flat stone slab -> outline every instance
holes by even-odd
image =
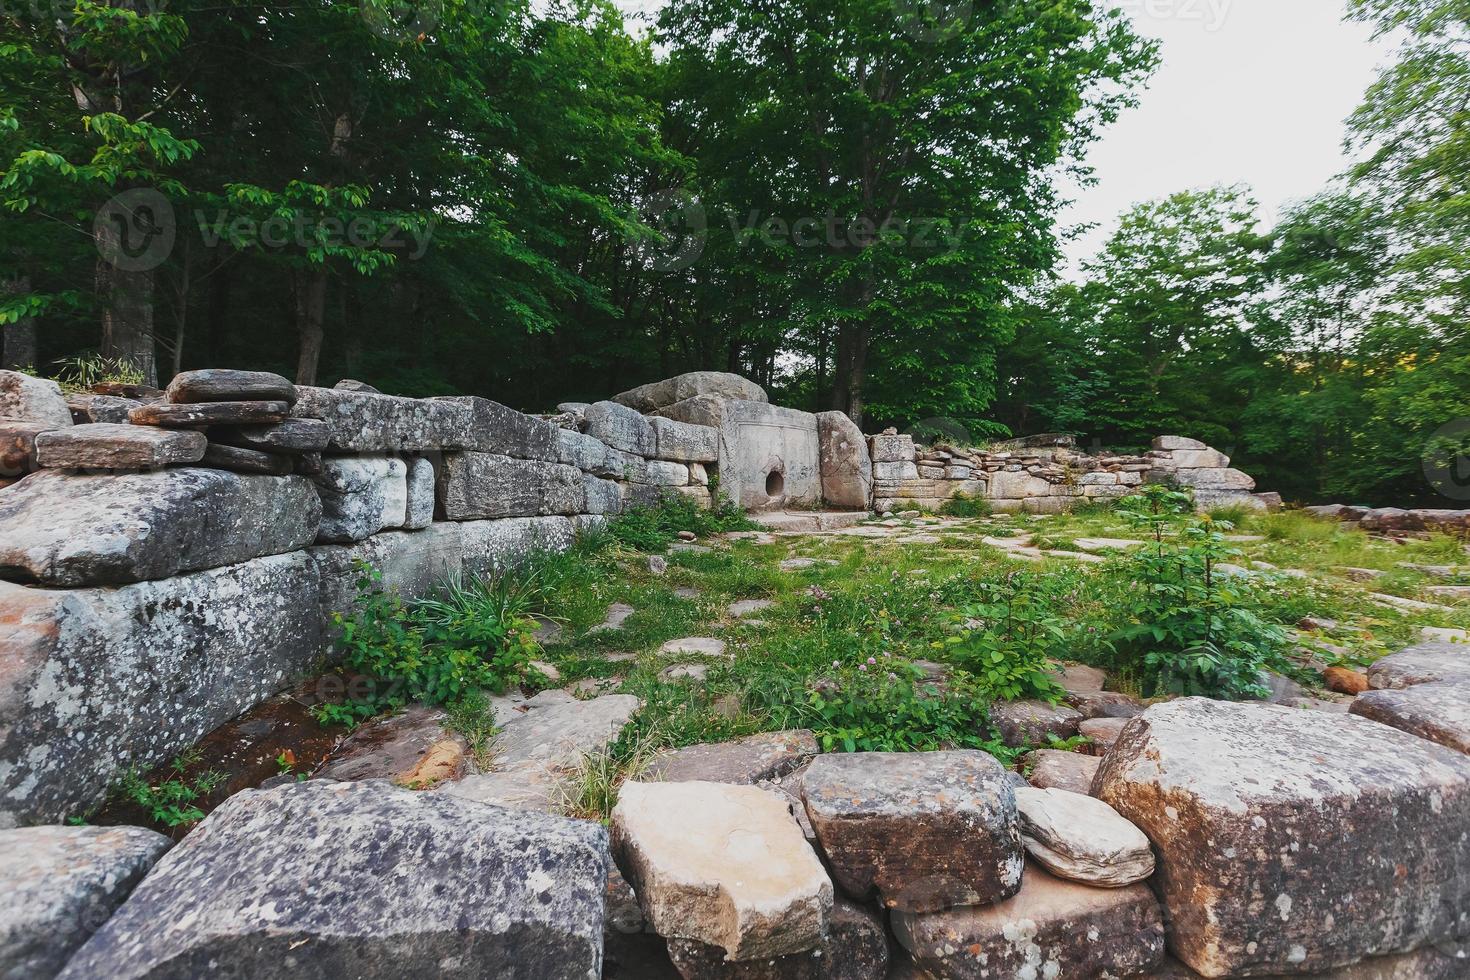
[[[1062,741],[1077,735],[1082,717],[1080,712],[1064,704],[1054,705],[1044,701],[1025,700],[1009,702],[995,701],[988,708],[989,721],[999,733],[1005,744],[1012,747],[1041,746],[1048,744],[1050,735]]]
[[[520,516],[581,514],[586,505],[586,485],[583,471],[569,465],[476,452],[446,454],[438,482],[439,500],[447,519],[455,521],[491,519]]]
[[[290,456],[211,442],[207,447],[200,466],[222,469],[237,473],[280,476],[291,475],[295,469],[296,460]]]
[[[661,647],[659,653],[666,656],[681,656],[694,655],[727,658],[726,643],[716,638],[700,637],[688,637],[667,641]]]
[[[604,621],[588,629],[588,636],[603,632],[621,629],[623,624],[635,611],[634,607],[623,603],[614,603],[608,607]]]
[[[776,603],[772,600],[762,599],[748,599],[732,602],[727,608],[727,614],[733,618],[744,618],[775,607]]]
[[[696,683],[702,683],[706,680],[709,667],[704,664],[674,664],[659,671],[659,678],[664,681],[671,682],[685,680]]]
[[[1101,757],[1058,750],[1042,749],[1027,754],[1026,760],[1032,766],[1029,778],[1030,784],[1039,789],[1057,789],[1088,795],[1101,762]]]
[[[1105,803],[1090,796],[1057,789],[1016,788],[1016,797],[1023,842],[1028,855],[1058,877],[1098,887],[1122,887],[1144,881],[1153,874],[1155,863],[1149,840],[1140,830]]]
[[[135,827],[43,826],[0,831],[0,978],[49,978],[60,972],[72,954],[108,919],[158,859],[172,846],[172,841],[157,832]]]
[[[109,423],[90,423],[47,431],[35,437],[36,462],[39,467],[61,469],[149,470],[175,464],[198,462],[204,456],[208,441],[202,432],[174,431],[149,427]]]
[[[892,926],[900,944],[909,951],[918,965],[935,975],[953,980],[1010,980],[1014,978],[1094,978],[1139,976],[1162,962],[1165,954],[1164,926],[1157,900],[1145,884],[1116,889],[1094,888],[1059,879],[1031,864],[1016,897],[987,906],[958,908],[930,914],[894,913]]]
[[[63,587],[110,585],[158,579],[301,549],[316,539],[322,504],[305,478],[238,475],[217,470],[190,467],[135,474],[71,474],[54,471],[35,473],[0,497],[0,578]]]
[[[642,778],[670,782],[687,782],[696,781],[753,785],[762,781],[778,779],[800,768],[818,754],[819,748],[814,734],[807,729],[781,732],[763,733],[729,742],[694,745],[664,752],[655,758]]]
[[[285,401],[252,401],[248,402],[219,402],[195,404],[177,404],[161,403],[141,405],[129,412],[128,419],[133,425],[189,429],[205,428],[216,425],[252,425],[277,423],[289,418],[290,407]]]
[[[1170,923],[1170,950],[1187,965],[1208,976],[1311,972],[1442,941],[1470,931],[1470,759],[1449,749],[1355,716],[1190,698],[1153,706],[1130,726],[1100,767],[1094,793],[1150,837],[1159,863],[1156,883]]]
[[[1013,791],[1004,768],[989,754],[976,751],[828,754],[816,758],[803,776],[805,810],[840,887],[853,898],[864,901],[876,892],[886,907],[928,912],[960,904],[983,904],[1011,895],[1019,887],[1023,861]]]
[[[243,426],[223,434],[226,441],[262,451],[297,453],[320,452],[328,448],[332,429],[327,423],[317,419],[291,418],[275,424]]]
[[[264,372],[223,369],[203,369],[182,372],[174,377],[165,390],[166,401],[174,403],[196,403],[250,401],[280,401],[293,406],[298,399],[295,384],[280,375]]]
[[[889,976],[889,943],[882,918],[874,911],[837,898],[828,919],[828,929],[815,949],[761,961],[728,962],[720,948],[682,939],[668,941],[668,955],[681,976],[689,980],[882,980]]]
[[[1470,755],[1470,681],[1420,684],[1403,690],[1370,690],[1358,696],[1349,707],[1350,713],[1378,722]]]
[[[729,961],[750,961],[805,952],[819,947],[833,904],[833,885],[783,800],[757,787],[699,782],[667,783],[626,782],[611,819],[612,848],[618,864],[636,892],[647,921],[665,938],[690,940],[723,949]]]
[[[1450,642],[1430,642],[1417,645],[1380,659],[1368,667],[1369,685],[1375,689],[1402,689],[1422,684],[1446,681],[1470,683],[1470,645]]]
[[[603,937],[603,893],[609,865],[605,831],[595,823],[487,807],[441,794],[404,791],[380,782],[340,783],[309,781],[265,791],[247,791],[230,798],[164,858],[118,913],[86,943],[61,976],[70,979],[208,976],[223,964],[238,975],[371,978],[503,976],[506,963],[535,964],[524,976],[584,980],[599,975]]]

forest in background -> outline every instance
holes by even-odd
[[[1075,275],[1060,277],[1059,185],[1087,179],[1086,150],[1146,84],[1159,55],[1120,11],[1092,0],[1010,0],[942,5],[909,0],[670,0],[648,31],[635,31],[603,0],[425,0],[304,0],[276,5],[224,0],[25,0],[0,10],[0,308],[6,364],[55,374],[59,360],[97,352],[160,380],[191,366],[259,367],[318,384],[352,376],[398,394],[480,393],[530,411],[596,397],[689,369],[735,370],[764,384],[785,405],[846,410],[870,431],[952,420],[978,440],[1053,430],[1124,448],[1166,431],[1204,438],[1289,499],[1465,505],[1435,496],[1422,471],[1426,452],[1470,454],[1470,283],[1470,0],[1350,0],[1348,11],[1400,45],[1348,126],[1357,165],[1269,228],[1259,226],[1248,187],[1186,189],[1130,209],[1105,247]]]

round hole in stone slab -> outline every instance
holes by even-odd
[[[773,470],[767,475],[765,488],[767,497],[774,498],[781,496],[784,492],[784,475],[778,470]]]

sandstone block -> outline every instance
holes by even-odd
[[[1401,690],[1372,690],[1359,695],[1350,706],[1351,713],[1392,727],[1470,755],[1470,682],[1425,684]]]
[[[350,390],[299,386],[299,399],[293,410],[293,417],[322,420],[330,427],[328,449],[340,453],[421,452],[435,450],[472,448],[477,436],[475,406],[470,399],[411,399]]]
[[[831,506],[866,510],[870,505],[873,487],[873,469],[867,441],[860,430],[844,412],[823,412],[817,415],[822,489],[823,500]]]
[[[874,481],[889,481],[898,482],[915,480],[919,479],[919,472],[917,466],[912,462],[877,462],[872,465]]]
[[[955,905],[988,903],[1014,893],[1020,884],[1022,857],[1014,794],[1003,768],[988,754],[975,751],[956,752],[827,754],[816,758],[803,778],[805,809],[838,884],[851,896],[863,901],[876,891],[886,907],[927,912]]]
[[[1170,924],[1170,949],[1186,964],[1208,977],[1325,970],[1465,935],[1470,926],[1470,759],[1448,749],[1354,716],[1189,698],[1152,707],[1133,723],[1104,761],[1094,784],[1095,794],[1143,830],[1154,844],[1159,866],[1156,881]]]
[[[159,833],[135,827],[43,826],[0,831],[0,977],[45,980],[59,973],[73,953],[102,925],[173,842]]]
[[[657,439],[651,422],[632,408],[610,401],[594,403],[587,411],[588,434],[612,448],[644,457],[654,457],[657,453]]]
[[[654,412],[695,397],[711,397],[724,400],[745,400],[764,403],[769,400],[764,390],[752,382],[738,375],[724,372],[701,371],[688,373],[662,381],[646,384],[614,396],[611,400],[642,413]]]
[[[206,369],[182,372],[173,378],[165,391],[167,401],[173,403],[280,401],[293,406],[297,400],[297,389],[288,379],[272,373],[223,369]]]
[[[601,479],[590,474],[585,474],[583,480],[587,513],[597,515],[618,515],[622,509],[622,495],[618,484],[613,481]]]
[[[1225,468],[1181,469],[1174,472],[1174,480],[1182,486],[1208,490],[1232,490],[1249,491],[1254,490],[1256,484],[1253,478],[1239,470]]]
[[[485,453],[467,452],[446,454],[437,490],[446,519],[457,521],[540,515],[568,515],[584,512],[586,502],[583,471],[569,465],[517,459]]]
[[[1101,761],[1100,757],[1058,750],[1040,749],[1027,754],[1026,759],[1031,768],[1029,782],[1038,789],[1058,789],[1081,794],[1089,794]]]
[[[689,469],[685,464],[660,460],[649,460],[646,469],[648,483],[656,486],[681,487],[689,485]]]
[[[301,549],[315,538],[322,511],[309,481],[298,477],[241,476],[221,471],[189,467],[137,474],[77,475],[48,471],[34,474],[0,497],[0,577],[54,587],[109,585],[158,579]]]
[[[348,543],[361,540],[384,530],[403,526],[407,515],[408,492],[407,483],[407,466],[401,459],[381,457],[326,457],[323,462],[323,473],[312,479],[321,498],[322,518],[317,540],[323,543]]]
[[[1042,746],[1047,744],[1051,735],[1063,741],[1078,734],[1082,716],[1077,710],[1065,705],[1036,700],[1010,702],[996,701],[990,705],[988,713],[991,724],[999,733],[1006,745],[1013,747]]]
[[[729,403],[728,399],[710,395],[699,395],[677,402],[667,407],[651,411],[650,416],[663,417],[691,424],[712,427],[718,429],[723,423],[725,408]]]
[[[203,433],[188,431],[173,431],[130,425],[95,423],[53,430],[38,434],[35,441],[36,462],[39,467],[65,469],[149,470],[174,464],[197,462],[202,459],[208,442]]]
[[[964,907],[928,914],[894,913],[894,934],[922,968],[950,980],[997,980],[1028,977],[1054,977],[1060,980],[1136,976],[1163,962],[1164,929],[1157,900],[1146,885],[1138,884],[1119,889],[1098,889],[1061,880],[1032,865],[1016,897],[984,907]]]
[[[64,428],[73,425],[72,414],[59,385],[55,382],[8,370],[0,370],[0,418],[45,424],[53,428]]]
[[[1230,458],[1224,454],[1214,449],[1202,450],[1177,450],[1172,453],[1174,465],[1182,469],[1225,468],[1230,467]]]
[[[72,413],[72,421],[76,424],[100,422],[127,424],[129,412],[143,403],[139,400],[91,393],[75,393],[66,395],[67,403]]]
[[[645,916],[656,932],[668,939],[686,939],[722,948],[731,961],[757,960],[813,950],[820,944],[833,903],[832,885],[786,804],[774,795],[756,787],[696,782],[672,783],[625,782],[611,820],[612,849],[619,866],[638,895]]]
[[[234,795],[163,859],[125,905],[80,951],[62,975],[67,979],[205,976],[222,964],[244,976],[292,975],[363,978],[516,976],[583,980],[598,976],[602,956],[603,890],[608,868],[605,831],[594,823],[487,807],[441,794],[400,790],[381,782],[335,783],[313,781]]]
[[[883,434],[869,437],[870,456],[874,463],[886,463],[915,462],[916,450],[911,435],[891,435]]]
[[[656,416],[647,419],[655,434],[656,456],[662,459],[690,463],[705,463],[718,461],[718,430],[712,426],[696,425]]]
[[[290,407],[285,401],[258,401],[254,402],[220,402],[193,404],[179,404],[165,403],[145,404],[131,410],[128,415],[129,423],[138,426],[154,426],[166,428],[200,429],[215,425],[248,425],[278,423],[288,418]]]
[[[37,468],[35,446],[35,439],[39,434],[57,428],[49,423],[27,422],[15,420],[0,419],[0,478],[8,478],[23,475]]]
[[[1149,840],[1140,830],[1105,803],[1090,796],[1058,789],[1016,788],[1016,797],[1023,843],[1029,855],[1057,877],[1099,887],[1122,887],[1144,881],[1153,874],[1155,863]]]
[[[1048,496],[1054,492],[1055,486],[1047,480],[1022,472],[1001,471],[991,475],[989,483],[989,494],[995,497],[1009,500]]]

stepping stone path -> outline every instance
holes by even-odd
[[[594,626],[587,631],[588,636],[610,631],[621,629],[624,623],[635,611],[634,607],[621,603],[615,603],[609,606],[604,621],[600,624]]]
[[[1096,781],[1096,795],[1145,832],[1154,845],[1160,873],[1155,879],[1170,926],[1170,950],[1186,964],[1206,976],[1287,974],[1332,970],[1386,950],[1417,948],[1470,934],[1470,835],[1470,757],[1365,719],[1258,704],[1236,704],[1189,698],[1150,707],[1104,759]]]
[[[1149,839],[1140,830],[1105,803],[1090,796],[1057,789],[1042,790],[1026,788],[1015,790],[1023,843],[1029,856],[1059,877],[1085,884],[1114,888],[1142,882],[1154,874],[1155,862]]]
[[[281,976],[283,971],[313,977],[495,976],[533,949],[536,962],[557,964],[556,977],[595,977],[601,959],[604,891],[609,865],[605,831],[596,823],[488,807],[438,793],[409,792],[378,782],[338,783],[312,781],[234,795],[163,858],[117,913],[83,947],[61,975],[69,980],[155,976],[206,976],[225,963],[233,976]]]
[[[701,590],[691,587],[679,587],[674,590],[674,593],[677,597],[688,600],[694,600],[699,598],[702,594]]]
[[[757,787],[702,782],[670,783],[630,781],[623,785],[610,825],[613,853],[639,898],[646,919],[659,935],[721,948],[730,962],[761,960],[809,951],[820,945],[833,904],[833,885],[782,799]]]
[[[654,760],[641,778],[648,781],[729,783],[751,785],[769,780],[777,780],[807,764],[818,754],[819,748],[815,736],[808,729],[783,732],[763,733],[726,743],[701,744],[663,752]]]
[[[1458,612],[1454,608],[1440,604],[1424,602],[1380,593],[1370,593],[1369,598],[1376,603],[1380,605],[1410,612],[1438,612],[1453,613]]]
[[[1005,770],[988,754],[976,751],[957,752],[829,754],[818,756],[805,773],[803,785],[806,812],[839,886],[851,897],[864,901],[875,892],[886,907],[914,911],[933,911],[953,906],[989,903],[1013,894],[1019,886],[1023,863],[1014,796]]]
[[[1088,552],[1109,551],[1126,551],[1143,546],[1145,542],[1133,539],[1125,539],[1102,537],[1094,538],[1077,538],[1074,542],[1076,546]]]
[[[1050,749],[1032,751],[1026,757],[1026,761],[1031,767],[1029,779],[1031,785],[1040,789],[1054,788],[1086,795],[1090,793],[1094,778],[1101,764],[1101,757]]]
[[[1011,899],[980,907],[962,907],[921,916],[895,911],[892,922],[895,936],[920,967],[939,977],[1005,980],[1030,977],[1088,978],[1140,976],[1162,962],[1165,953],[1163,924],[1158,902],[1147,884],[1115,889],[1094,888],[1058,879],[1035,865],[1029,865],[1019,893]]]
[[[749,599],[732,602],[727,609],[728,615],[734,618],[743,618],[762,611],[775,607],[776,603],[772,600],[762,599]]]
[[[50,978],[60,972],[71,955],[101,926],[172,844],[168,837],[137,827],[43,826],[0,831],[0,978]]]
[[[677,664],[665,668],[659,672],[659,678],[666,682],[685,680],[697,683],[702,683],[707,679],[708,666],[704,664]]]
[[[691,655],[717,657],[727,657],[725,642],[719,639],[704,637],[689,637],[665,642],[660,649],[660,654],[667,656],[684,656]]]

